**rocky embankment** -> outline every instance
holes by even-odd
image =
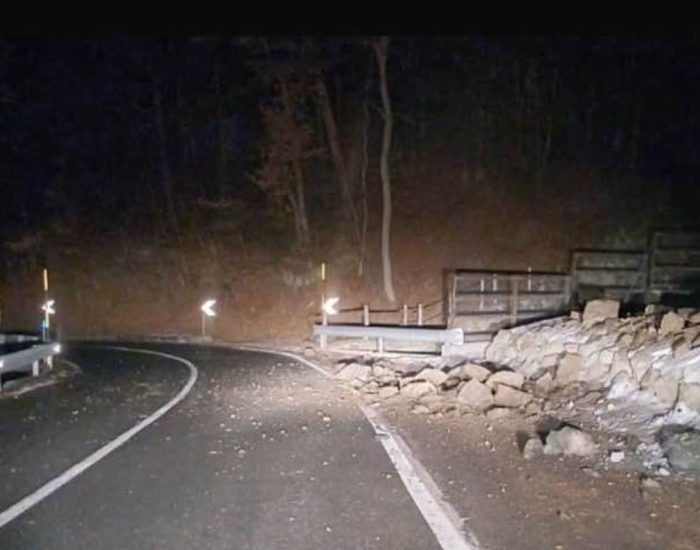
[[[689,309],[662,312],[651,309],[644,315],[618,319],[619,303],[612,301],[594,301],[587,304],[583,313],[573,312],[571,316],[500,331],[486,350],[486,361],[472,362],[453,358],[428,361],[413,359],[357,358],[337,364],[336,375],[374,401],[404,401],[418,414],[482,414],[493,420],[516,415],[532,420],[532,434],[519,442],[525,458],[547,455],[603,456],[607,462],[633,462],[654,473],[665,475],[673,471],[694,474],[700,473],[700,311]]]

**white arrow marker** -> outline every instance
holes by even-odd
[[[339,303],[339,297],[330,297],[323,303],[322,308],[324,312],[328,315],[337,315],[338,311],[335,306]]]
[[[211,317],[215,317],[216,316],[216,312],[212,309],[215,304],[216,304],[216,300],[212,299],[209,299],[202,304],[201,309],[204,315]]]
[[[55,304],[55,300],[51,299],[53,300],[49,300],[43,304],[41,309],[49,315],[54,314],[56,313],[54,307],[53,307]]]

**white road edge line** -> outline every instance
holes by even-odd
[[[177,356],[165,353],[143,349],[114,346],[100,346],[101,349],[110,349],[154,355],[177,361],[187,366],[190,371],[189,379],[176,396],[153,413],[120,435],[36,490],[0,513],[0,528],[13,520],[43,500],[128,441],[138,433],[159,419],[184,399],[191,390],[197,380],[198,372],[194,364],[187,360]]]
[[[360,405],[361,410],[372,427],[378,440],[380,441],[414,502],[432,531],[443,550],[479,550],[480,546],[474,534],[460,527],[458,515],[443,498],[437,485],[424,467],[413,455],[408,445],[392,430],[379,411],[364,405]],[[332,374],[310,361],[294,353],[253,346],[224,344],[223,347],[285,356],[306,365],[329,378],[335,378]]]

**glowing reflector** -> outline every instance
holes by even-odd
[[[55,300],[51,299],[44,303],[41,308],[43,311],[50,315],[56,313],[55,308],[54,310]]]
[[[323,311],[328,315],[336,315],[339,311],[335,308],[339,301],[339,297],[330,297],[323,303],[322,307]]]
[[[201,307],[201,311],[207,316],[212,317],[216,316],[216,312],[212,309],[215,304],[216,304],[216,300],[212,299],[209,299],[203,303]]]

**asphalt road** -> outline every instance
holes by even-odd
[[[154,548],[301,549],[439,548],[437,541],[404,486],[367,420],[349,396],[320,374],[289,359],[220,348],[174,345],[148,347],[185,358],[197,367],[198,377],[190,393],[176,406],[98,462],[0,528],[0,549]],[[0,403],[0,514],[14,504],[152,414],[179,393],[192,377],[186,365],[163,357],[97,347],[70,346],[65,356],[81,367],[83,374]]]

